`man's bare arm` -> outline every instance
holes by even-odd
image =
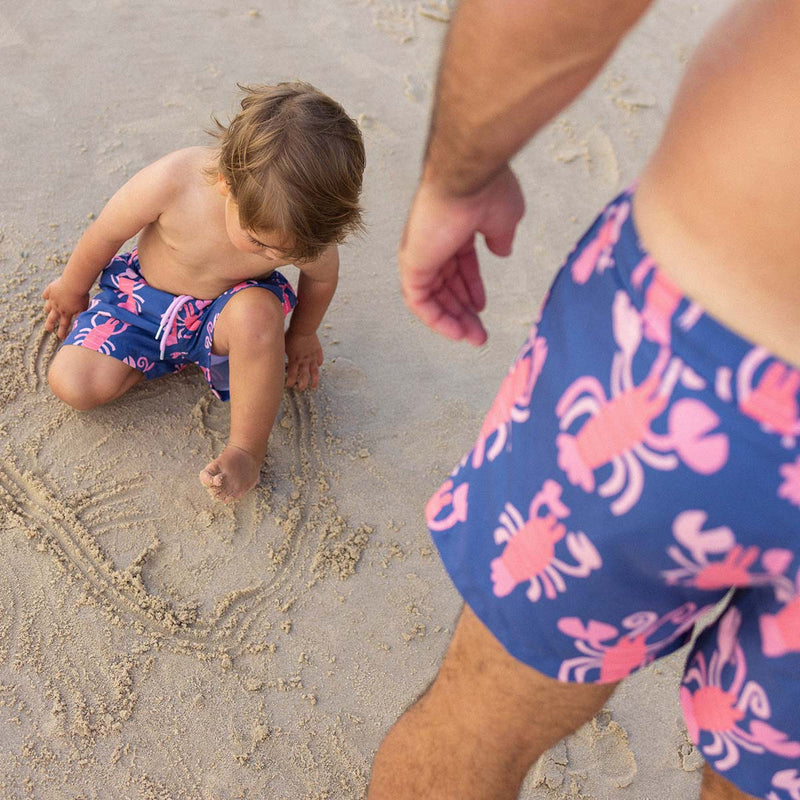
[[[652,0],[462,0],[456,13],[446,43],[439,74],[436,99],[426,156],[427,175],[447,192],[458,196],[471,194],[489,182],[532,135],[577,96],[597,74],[625,34],[647,8]]]
[[[651,0],[462,0],[452,24],[442,60],[422,179],[410,211],[398,254],[403,293],[408,306],[425,324],[446,337],[482,344],[487,336],[479,316],[486,302],[475,246],[475,234],[482,234],[490,250],[500,256],[509,256],[517,224],[525,212],[521,190],[507,162],[536,131],[577,96],[594,77]]]

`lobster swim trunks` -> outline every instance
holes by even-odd
[[[286,278],[276,270],[262,280],[248,280],[238,284],[213,300],[199,300],[186,295],[176,296],[150,286],[141,274],[137,251],[116,256],[103,271],[100,280],[100,291],[92,300],[88,309],[78,316],[64,343],[86,347],[113,357],[140,371],[149,379],[180,371],[190,364],[199,366],[214,395],[223,400],[228,400],[228,359],[211,352],[215,325],[221,311],[230,298],[239,291],[254,286],[266,289],[275,294],[282,305],[284,314],[288,314],[296,303],[296,296]]]
[[[627,191],[610,204],[580,241],[557,276],[540,315],[501,386],[474,445],[426,507],[428,525],[449,574],[468,605],[512,655],[550,677],[573,682],[615,682],[689,642],[698,619],[726,599],[717,620],[700,633],[687,658],[680,697],[688,732],[711,766],[744,791],[771,800],[800,800],[800,455],[800,371],[722,326],[676,288],[641,247],[632,216],[632,193]]]

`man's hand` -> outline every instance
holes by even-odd
[[[295,387],[301,391],[309,387],[316,390],[319,382],[319,367],[323,362],[323,351],[316,333],[302,334],[295,331],[290,327],[285,336],[285,348],[288,359],[288,366],[286,384],[288,388]]]
[[[476,346],[486,342],[487,335],[478,315],[485,305],[486,298],[475,247],[475,233],[482,233],[489,249],[498,256],[510,255],[516,227],[525,212],[524,199],[517,180],[510,168],[506,167],[485,186],[474,194],[462,197],[449,197],[423,178],[412,205],[398,254],[403,295],[408,306],[431,329],[451,339],[465,339]]]
[[[44,329],[51,332],[55,332],[59,339],[63,340],[67,334],[73,317],[85,310],[89,304],[89,293],[73,292],[65,282],[62,277],[48,284],[42,295],[45,300],[44,311],[47,316]]]

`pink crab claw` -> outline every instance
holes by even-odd
[[[530,510],[532,515],[537,512],[540,507],[545,504],[556,517],[562,519],[569,515],[569,509],[561,500],[562,488],[557,482],[551,479],[547,479],[544,483],[541,491],[533,499]]]
[[[728,436],[722,433],[708,435],[719,423],[719,417],[702,402],[691,399],[683,399],[674,404],[669,414],[668,425],[673,444],[683,462],[696,472],[705,475],[709,475],[721,469],[727,461],[729,449]]]
[[[726,664],[732,661],[733,655],[738,641],[737,637],[741,623],[741,614],[737,608],[731,608],[721,619],[718,626],[718,650],[722,663]]]
[[[778,772],[773,776],[772,783],[776,788],[787,790],[792,798],[800,798],[800,773],[795,769],[786,769]]]
[[[462,484],[452,493],[453,481],[449,478],[432,497],[428,502],[425,510],[428,527],[434,531],[442,531],[450,528],[459,522],[464,522],[467,518],[467,501],[468,487],[467,483]],[[436,516],[448,505],[452,505],[454,509],[442,520],[435,520]]]
[[[787,734],[774,728],[761,720],[753,720],[750,725],[750,732],[754,740],[771,752],[783,757],[790,758],[797,758],[800,754],[800,743],[789,740]]]
[[[768,657],[778,657],[790,652],[800,652],[800,595],[787,604],[774,615],[763,615],[759,618],[759,622],[762,644],[762,652]]]
[[[642,322],[639,312],[635,309],[626,292],[619,290],[615,296],[612,306],[612,317],[614,338],[622,351],[630,357],[638,348],[641,341],[642,331]]]
[[[605,243],[597,238],[587,245],[577,259],[573,262],[571,271],[574,282],[581,285],[586,283],[592,274]]]
[[[576,438],[568,434],[559,434],[556,439],[556,443],[558,451],[558,466],[565,471],[570,482],[574,485],[580,486],[585,492],[592,492],[595,487],[593,472],[584,462],[579,450]]]
[[[771,575],[776,576],[782,576],[793,560],[794,554],[790,550],[779,548],[772,548],[765,551],[762,556],[762,563],[767,572]]]
[[[693,558],[697,562],[704,562],[708,554],[720,554],[729,551],[735,543],[734,533],[728,527],[720,527],[703,531],[708,517],[706,512],[699,510],[687,510],[678,515],[673,524],[673,532],[677,541],[691,553]]]
[[[573,263],[571,270],[573,279],[578,284],[586,283],[597,266],[603,251],[617,242],[620,230],[630,211],[630,204],[623,204],[611,214],[602,224],[595,237],[583,250]]]
[[[567,617],[559,620],[557,626],[560,631],[571,638],[584,641],[594,648],[599,649],[604,641],[615,638],[618,634],[617,629],[611,625],[593,620],[589,621],[588,625],[584,625],[578,617]]]
[[[511,593],[517,582],[511,574],[500,556],[492,560],[490,565],[491,569],[491,579],[493,586],[493,593],[498,597],[504,597]]]

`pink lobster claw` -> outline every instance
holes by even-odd
[[[557,626],[560,631],[571,638],[584,641],[598,649],[602,646],[603,641],[615,638],[618,634],[617,629],[611,625],[594,620],[590,620],[588,625],[584,625],[578,617],[566,617],[558,620]]]
[[[617,243],[622,225],[630,213],[630,204],[626,203],[616,209],[601,226],[596,236],[584,249],[574,262],[571,269],[573,280],[580,285],[586,283],[597,266],[603,251]],[[608,265],[600,265],[601,269]]]
[[[800,595],[788,603],[774,615],[762,615],[759,619],[763,654],[769,657],[778,657],[790,652],[800,652]]]
[[[460,522],[464,522],[467,518],[467,507],[468,483],[462,484],[452,493],[453,481],[449,478],[432,497],[427,503],[425,512],[428,526],[433,531],[442,531],[450,528]],[[436,521],[435,517],[448,505],[452,505],[454,509],[442,520]]]
[[[673,445],[683,462],[700,474],[709,475],[721,469],[727,461],[729,449],[729,438],[723,433],[707,435],[717,427],[720,421],[717,415],[702,402],[691,399],[683,399],[674,404],[669,413],[668,425]]]

